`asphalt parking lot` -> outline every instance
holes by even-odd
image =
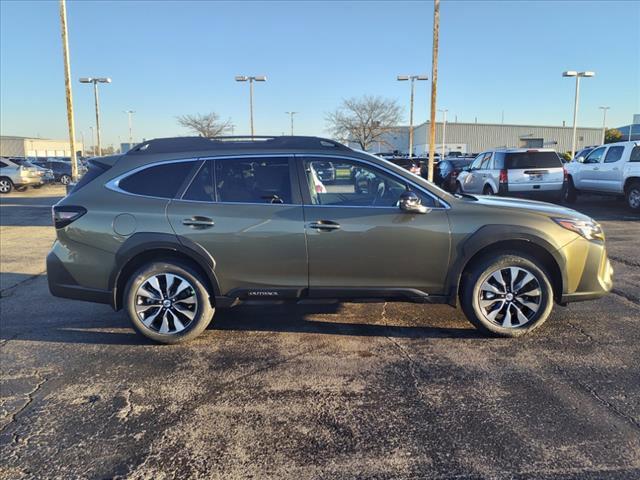
[[[603,299],[556,308],[547,323],[533,335],[522,339],[492,339],[479,336],[459,311],[447,307],[396,303],[294,306],[243,306],[218,313],[207,332],[191,343],[178,346],[155,346],[134,333],[124,315],[105,306],[50,297],[43,260],[55,235],[50,223],[50,206],[63,191],[58,187],[4,196],[0,201],[0,399],[0,477],[13,479],[26,478],[480,478],[621,479],[640,478],[640,219],[627,211],[623,202],[604,197],[581,198],[575,207],[603,223],[615,274],[615,291]]]

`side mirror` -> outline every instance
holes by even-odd
[[[575,158],[575,161],[579,163],[584,163],[585,157],[581,156],[579,156]]]
[[[407,190],[401,194],[398,205],[400,209],[406,212],[411,213],[426,214],[429,210],[427,207],[422,205],[420,199],[414,192]]]

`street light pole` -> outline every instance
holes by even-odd
[[[97,150],[97,157],[102,155],[101,147],[100,128],[99,101],[99,97],[97,83],[111,83],[111,78],[105,77],[84,77],[79,79],[80,83],[93,83],[95,108],[96,124]]]
[[[441,160],[443,160],[445,156],[446,131],[446,127],[447,115],[448,109],[439,109],[438,111],[442,112],[443,114],[443,132],[442,137]]]
[[[410,105],[410,115],[409,138],[409,157],[412,158],[413,156],[414,132],[413,122],[414,104],[414,92],[415,80],[428,80],[428,77],[425,75],[398,75],[397,78],[398,81],[404,81],[411,80]]]
[[[250,88],[250,126],[251,136],[254,137],[254,131],[253,108],[253,81],[264,82],[267,80],[267,76],[251,76],[237,75],[234,79],[239,82],[244,82],[248,81]]]
[[[129,139],[129,149],[131,149],[133,145],[132,124],[132,115],[136,112],[132,110],[128,110],[124,111],[128,116]]]
[[[580,78],[585,77],[592,77],[596,74],[591,71],[578,72],[576,71],[566,71],[561,74],[565,77],[575,77],[576,79],[575,95],[574,100],[573,130],[572,137],[572,142],[571,159],[575,158],[576,148],[577,126],[577,119],[579,104],[579,96]]]
[[[294,134],[294,115],[300,112],[290,111],[292,112],[287,111],[286,114],[290,115],[290,126],[291,136],[295,135]]]
[[[606,131],[606,120],[607,110],[611,108],[608,106],[600,106],[599,109],[603,110],[603,121],[602,132],[601,145],[604,145],[605,141]]]
[[[94,128],[93,126],[89,126],[89,128],[91,132],[91,137],[92,147],[91,149],[93,156],[96,156],[96,149],[94,132]]]

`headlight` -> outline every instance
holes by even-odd
[[[559,218],[552,218],[556,223],[565,229],[570,230],[580,235],[588,240],[597,240],[604,241],[604,233],[599,224],[592,220],[587,221],[575,219]]]

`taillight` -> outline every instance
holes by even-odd
[[[501,171],[500,169],[499,179],[499,183],[508,183],[508,173],[507,169],[502,169]]]
[[[457,177],[459,172],[455,171],[453,171],[451,175],[454,179],[455,178]]]
[[[565,182],[568,181],[568,173],[565,167],[563,167],[563,178]]]
[[[53,222],[56,229],[63,228],[70,224],[85,214],[87,211],[84,207],[76,206],[54,206],[52,209]]]

